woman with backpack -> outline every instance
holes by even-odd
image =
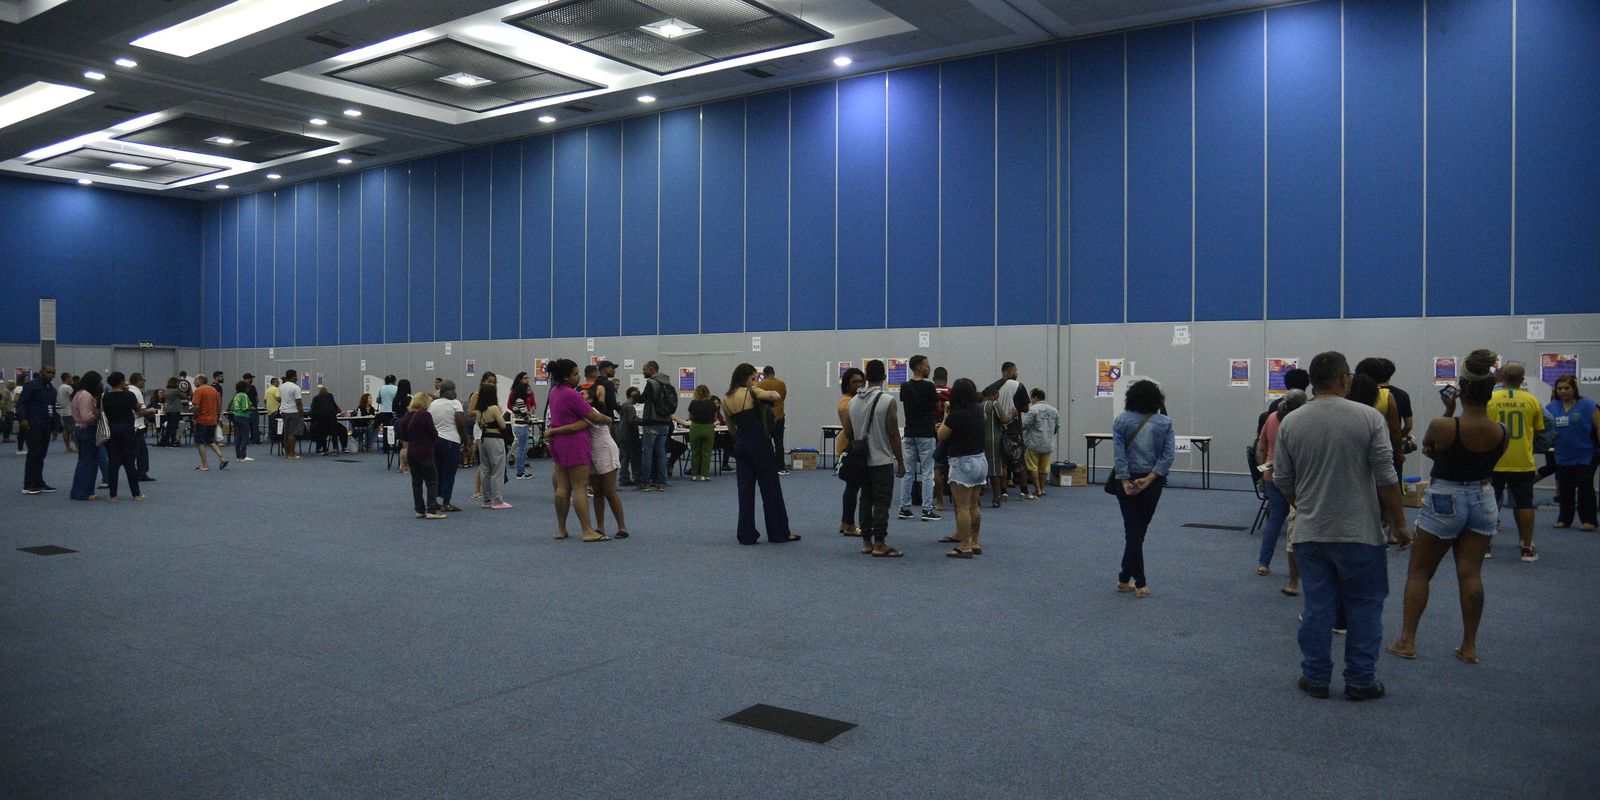
[[[250,438],[248,434],[251,420],[254,416],[255,410],[247,392],[248,386],[243,380],[236,382],[235,393],[232,397],[229,406],[229,414],[234,420],[236,460],[241,462],[254,461],[247,454],[247,445]]]

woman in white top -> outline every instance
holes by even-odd
[[[440,396],[429,405],[428,411],[433,418],[438,437],[435,447],[435,461],[439,475],[439,500],[441,509],[447,512],[460,512],[460,508],[452,505],[453,488],[462,450],[461,433],[466,427],[464,409],[456,397],[456,388],[453,381],[443,380],[440,387]]]

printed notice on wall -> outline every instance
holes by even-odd
[[[325,385],[324,377],[324,373],[318,372],[316,375],[316,385],[320,387]]]
[[[465,359],[465,373],[468,378],[476,376],[476,359]]]
[[[1545,339],[1545,318],[1528,318],[1526,321],[1527,335],[1527,339],[1531,341],[1539,341]]]
[[[1457,358],[1452,357],[1434,357],[1434,382],[1436,386],[1441,386],[1454,384],[1458,378]]]
[[[364,359],[360,360],[360,365],[359,369],[364,372],[366,371],[367,367],[367,361]]]
[[[930,346],[930,331],[919,331],[918,336],[918,348],[926,348]]]
[[[548,374],[546,368],[548,360],[544,358],[534,358],[534,377],[536,385],[548,385]]]
[[[1578,372],[1578,356],[1574,354],[1544,353],[1540,355],[1541,380],[1546,384],[1553,386],[1558,378],[1564,375],[1571,375],[1576,377]]]
[[[1185,346],[1191,344],[1190,329],[1189,325],[1174,325],[1171,346]]]
[[[624,359],[622,363],[622,368],[625,370],[633,370],[635,367],[635,360],[630,358],[631,359]]]
[[[1287,393],[1284,377],[1286,372],[1299,367],[1299,359],[1295,357],[1267,358],[1268,377],[1267,397],[1272,398],[1281,397]]]
[[[886,385],[890,388],[897,388],[908,380],[908,362],[901,359],[890,358],[885,360],[885,364],[887,375]]]
[[[452,342],[444,342],[444,355],[452,355]]]
[[[595,342],[594,338],[586,338],[586,352],[593,352],[595,349]]]
[[[1096,360],[1096,380],[1095,397],[1110,397],[1114,395],[1115,382],[1122,377],[1124,358],[1104,358]]]
[[[630,387],[641,390],[644,388],[645,378],[641,373],[634,373],[629,376],[629,383]]]
[[[435,371],[435,362],[431,361],[425,361],[425,371]]]
[[[1600,384],[1600,368],[1584,368],[1580,370],[1580,383],[1585,385],[1596,384]]]
[[[696,389],[696,367],[680,367],[678,371],[678,388],[680,392],[691,393]]]
[[[751,352],[761,352],[761,336],[751,336]]]
[[[1248,387],[1250,383],[1250,359],[1230,359],[1230,373],[1229,386],[1234,387]]]

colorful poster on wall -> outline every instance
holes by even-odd
[[[1115,389],[1115,382],[1122,377],[1124,358],[1105,358],[1096,360],[1096,380],[1095,397],[1108,397],[1113,396]]]
[[[534,377],[536,385],[548,385],[548,374],[546,369],[547,359],[541,358],[534,358]]]
[[[1441,386],[1454,384],[1458,378],[1457,358],[1452,357],[1434,357],[1434,382],[1436,386]]]
[[[22,385],[31,380],[31,373],[29,369],[24,367],[18,367],[15,371],[15,379],[18,385]]]
[[[1557,379],[1564,375],[1571,375],[1576,378],[1578,371],[1578,356],[1574,354],[1544,353],[1540,355],[1541,379],[1545,384],[1553,386]]]
[[[1230,359],[1230,387],[1248,387],[1250,383],[1250,370],[1251,362],[1250,359]]]
[[[885,365],[887,373],[887,379],[886,383],[889,388],[897,388],[909,380],[909,369],[907,360],[890,358],[885,360]]]
[[[309,391],[311,388],[311,374],[309,372],[301,374],[300,379],[301,389]]]
[[[476,359],[465,359],[465,372],[467,378],[476,377]]]
[[[324,373],[318,372],[316,375],[316,384],[318,387],[325,386],[324,377]]]
[[[1268,381],[1267,394],[1269,398],[1281,397],[1287,393],[1287,388],[1284,381],[1284,375],[1288,370],[1299,368],[1299,359],[1295,357],[1267,358],[1268,374]]]
[[[842,381],[844,373],[854,367],[853,361],[840,361],[838,364],[838,375]]]
[[[680,367],[678,371],[678,388],[681,393],[692,393],[696,387],[696,367]]]
[[[599,364],[607,358],[603,355],[596,355],[590,356],[590,365],[598,367]]]

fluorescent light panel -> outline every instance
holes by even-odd
[[[675,39],[703,32],[702,29],[682,20],[674,18],[667,19],[641,26],[640,29],[666,39]]]
[[[126,162],[110,162],[108,166],[115,169],[132,172],[142,172],[151,168],[144,165],[134,164]]]
[[[45,82],[36,82],[0,97],[0,129],[48,112],[93,94],[92,90]]]
[[[460,72],[435,79],[448,84],[469,88],[473,88],[494,83],[492,80],[464,72]]]
[[[173,26],[147,35],[133,41],[132,45],[186,58],[202,53],[335,4],[341,0],[236,0],[227,5]]]

